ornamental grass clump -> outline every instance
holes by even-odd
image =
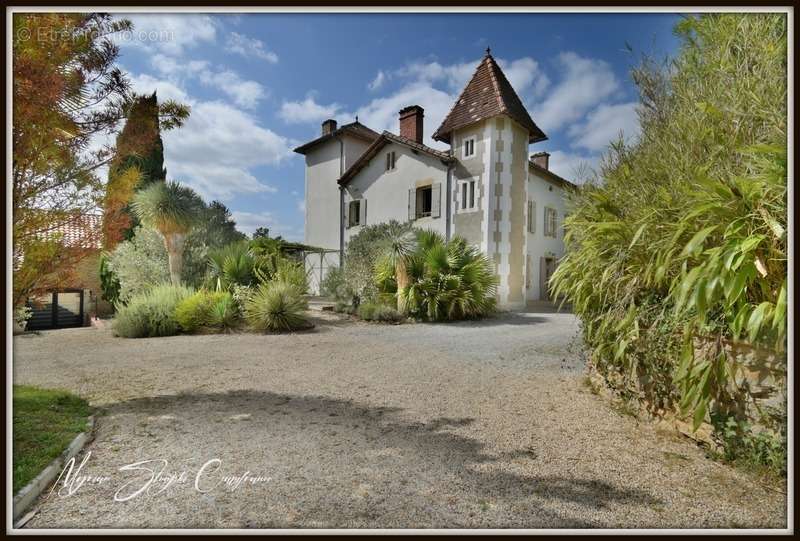
[[[176,318],[182,330],[189,332],[195,332],[204,328],[218,328],[226,330],[234,328],[239,314],[232,296],[228,291],[216,291],[200,290],[180,302],[176,308]]]
[[[113,327],[115,334],[122,337],[133,338],[167,336],[178,334],[181,328],[176,317],[176,307],[185,299],[193,294],[193,289],[183,286],[177,286],[170,284],[161,284],[153,287],[132,297],[126,306],[118,305]]]
[[[407,318],[396,309],[389,305],[377,302],[365,302],[360,304],[356,312],[359,318],[368,321],[372,321],[388,323],[398,323]]]
[[[305,315],[308,304],[306,300],[301,294],[295,284],[279,281],[262,282],[249,296],[244,302],[244,315],[247,322],[256,331],[290,331],[308,328],[311,324]]]

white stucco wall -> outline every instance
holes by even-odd
[[[306,155],[305,192],[304,244],[336,251],[332,253],[325,253],[321,260],[319,254],[309,254],[306,258],[306,268],[309,278],[309,289],[312,294],[319,294],[319,284],[328,269],[339,265],[340,231],[340,193],[338,180],[342,172],[355,162],[369,145],[369,142],[349,136],[343,135],[325,142],[310,150]]]
[[[306,244],[329,249],[339,249],[339,227],[340,211],[339,186],[337,182],[342,172],[355,162],[369,145],[366,141],[344,135],[325,142],[310,150],[306,156],[305,191],[305,231],[304,240]]]
[[[305,229],[304,240],[305,244],[324,248],[339,249],[339,188],[336,180],[340,177],[341,159],[341,152],[339,140],[333,139],[321,144],[309,151],[306,156],[305,189]]]
[[[424,217],[414,221],[414,227],[436,230],[444,236],[446,232],[446,197],[447,165],[443,164],[440,159],[420,152],[415,153],[406,146],[390,143],[383,147],[367,166],[354,176],[346,186],[345,205],[354,199],[366,200],[366,220],[364,226],[396,220],[402,223],[408,221],[408,198],[410,189],[436,183],[441,183],[440,198],[440,218]],[[386,154],[393,151],[396,153],[396,169],[386,172]],[[359,225],[345,229],[345,241],[360,231],[363,227]]]
[[[558,184],[548,180],[534,170],[530,170],[528,178],[528,198],[536,203],[535,232],[527,234],[528,267],[526,275],[528,301],[541,299],[540,282],[540,257],[555,257],[557,261],[564,255],[563,226],[566,206],[564,189]],[[544,236],[545,207],[550,207],[556,209],[556,238]]]

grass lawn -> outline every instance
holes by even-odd
[[[15,494],[37,475],[55,458],[63,452],[75,436],[86,428],[89,414],[89,405],[85,400],[66,391],[43,389],[35,387],[13,385],[13,490]]]

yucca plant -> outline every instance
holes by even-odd
[[[382,242],[381,248],[382,256],[381,267],[391,269],[390,275],[396,284],[397,292],[397,310],[402,314],[407,314],[408,310],[405,292],[409,284],[408,262],[416,248],[418,236],[413,230],[405,229],[396,229],[387,232],[387,236]],[[386,272],[382,272],[383,280],[387,279]]]
[[[155,182],[137,192],[132,201],[132,209],[143,224],[156,230],[162,235],[168,255],[168,263],[171,281],[175,285],[180,285],[183,260],[183,251],[186,237],[192,227],[196,223],[204,209],[203,200],[190,188],[183,186],[176,182]]]
[[[245,302],[244,311],[245,318],[252,328],[261,331],[290,331],[309,327],[309,322],[304,313],[308,306],[306,299],[298,292],[295,285],[278,281],[273,281],[260,284]]]
[[[229,331],[236,328],[239,324],[241,317],[238,305],[233,297],[231,293],[226,292],[212,307],[209,313],[209,324],[213,327],[225,331]]]

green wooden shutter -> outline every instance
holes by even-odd
[[[441,214],[441,183],[433,184],[431,194],[432,199],[431,204],[431,214],[433,218],[439,218]]]

